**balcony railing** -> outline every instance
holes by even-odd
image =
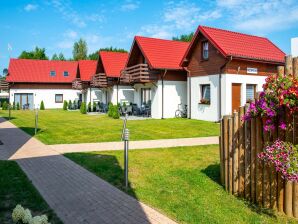
[[[149,69],[149,68],[148,64],[138,64],[133,66],[125,68],[123,71],[122,69],[120,81],[124,83],[147,83],[156,81],[157,77],[155,72]]]
[[[76,78],[76,79],[72,81],[72,88],[74,89],[81,90],[85,89],[83,88],[84,86],[82,80],[78,78]]]
[[[99,73],[92,76],[91,81],[91,83],[90,83],[92,87],[105,88],[109,86],[109,83],[105,73]]]
[[[3,90],[8,90],[9,88],[9,83],[5,80],[0,80],[0,89]]]

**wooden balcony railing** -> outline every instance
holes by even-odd
[[[9,83],[5,80],[0,80],[0,89],[3,90],[8,90],[9,88]]]
[[[156,72],[150,70],[148,64],[138,64],[133,66],[125,68],[123,71],[122,69],[120,81],[124,83],[147,83],[155,81],[157,79]]]
[[[84,85],[83,84],[82,80],[78,78],[76,78],[76,79],[72,81],[72,88],[75,89],[79,90],[83,90]]]
[[[108,81],[107,77],[105,73],[99,73],[92,76],[91,81],[91,83],[90,83],[92,87],[104,88],[108,87],[109,82]]]

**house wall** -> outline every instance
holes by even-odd
[[[63,108],[63,102],[61,103],[55,103],[55,94],[63,94],[63,101],[65,100],[69,101],[69,100],[73,101],[74,100],[79,100],[79,94],[82,93],[78,90],[68,89],[40,89],[42,88],[36,89],[31,89],[11,88],[10,91],[10,103],[12,104],[14,101],[14,94],[19,93],[32,93],[33,95],[33,101],[34,107],[39,107],[42,100],[44,101],[45,108],[48,109]]]
[[[111,97],[111,102],[114,104],[120,103],[121,105],[124,101],[127,105],[127,103],[134,102],[134,89],[130,86],[128,86],[118,85],[118,89],[117,90],[117,85],[114,85],[110,91]],[[118,93],[118,101],[117,98],[117,91]]]

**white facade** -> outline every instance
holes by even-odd
[[[186,81],[164,81],[164,86],[163,91],[164,99],[163,112],[164,118],[171,118],[175,117],[175,113],[178,108],[178,104],[187,105],[187,86]],[[151,91],[151,117],[158,119],[162,118],[162,81],[159,80],[156,84],[137,84],[134,86],[135,90],[134,101],[140,108],[141,104],[141,88],[149,88]]]
[[[191,90],[189,89],[189,79],[188,82],[188,93],[191,91],[191,94],[188,94],[188,102],[189,102],[189,96],[191,99],[191,108],[189,116],[193,119],[196,119],[210,121],[217,121],[221,118],[219,116],[220,111],[219,109],[220,105],[219,98],[220,97],[219,90],[219,74],[216,75],[202,76],[190,78]],[[229,74],[222,74],[221,83],[221,115],[228,115],[232,113],[232,83],[237,83],[241,84],[241,105],[245,105],[246,101],[246,85],[251,84],[256,85],[256,91],[262,91],[262,87],[265,82],[266,76],[243,75]],[[202,97],[202,93],[201,89],[204,84],[210,84],[210,104],[201,104],[200,101]]]
[[[63,101],[66,100],[68,102],[69,100],[73,101],[75,100],[79,100],[81,91],[70,89],[17,89],[11,88],[10,91],[10,101],[11,105],[14,102],[15,98],[15,94],[32,94],[33,98],[33,105],[30,105],[30,108],[39,108],[40,106],[41,101],[43,101],[46,109],[50,109],[63,108],[63,103],[56,103],[55,100],[55,95],[58,94],[62,94],[63,96]]]
[[[294,38],[292,38],[291,41],[291,55],[294,57],[298,57],[298,37]]]

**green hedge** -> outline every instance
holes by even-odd
[[[87,112],[86,103],[84,102],[81,103],[80,112],[83,114],[87,114]]]
[[[119,109],[119,105],[114,105],[111,103],[109,103],[108,112],[108,116],[113,118],[115,119],[119,119],[120,117]]]
[[[40,104],[40,110],[45,110],[45,108],[43,100],[42,100]]]

